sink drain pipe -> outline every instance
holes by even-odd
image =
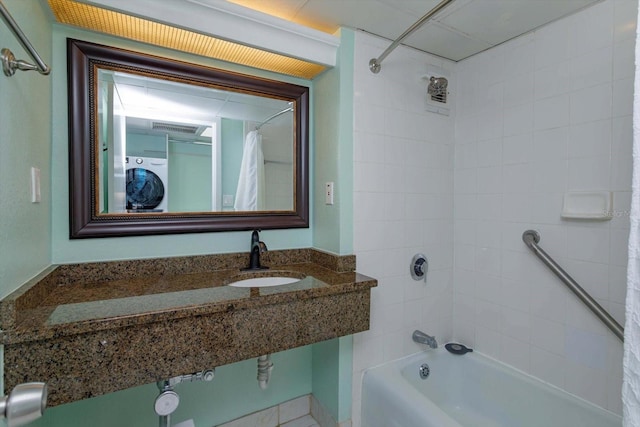
[[[267,355],[261,356],[257,359],[257,378],[260,389],[263,390],[267,389],[273,368],[273,364],[270,359],[270,355],[268,353]]]

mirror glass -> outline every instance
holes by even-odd
[[[301,86],[234,73],[69,39],[70,138],[71,160],[70,168],[71,190],[71,238],[270,228],[308,227],[308,88]]]
[[[103,151],[99,160],[97,181],[100,194],[98,210],[100,214],[121,213],[150,213],[266,211],[293,211],[293,164],[294,142],[293,107],[291,102],[231,91],[199,86],[106,69],[98,69],[98,143]]]

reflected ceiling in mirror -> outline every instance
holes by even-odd
[[[276,228],[308,227],[308,87],[253,77],[70,39],[68,43],[70,138],[70,236],[74,238]]]

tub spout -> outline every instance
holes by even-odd
[[[439,346],[438,345],[436,338],[416,329],[413,333],[412,337],[413,341],[421,344],[425,344],[429,346],[430,348],[435,349]]]

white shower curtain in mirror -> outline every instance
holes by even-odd
[[[249,132],[246,136],[244,144],[239,178],[234,207],[236,211],[251,211],[264,210],[265,204],[265,181],[264,158],[262,147],[262,137],[257,130]]]
[[[630,218],[629,252],[627,278],[625,336],[623,366],[624,375],[622,392],[623,408],[623,427],[640,427],[640,48],[640,33],[637,29],[635,57],[636,65],[634,88],[633,124],[633,162],[632,195]]]

